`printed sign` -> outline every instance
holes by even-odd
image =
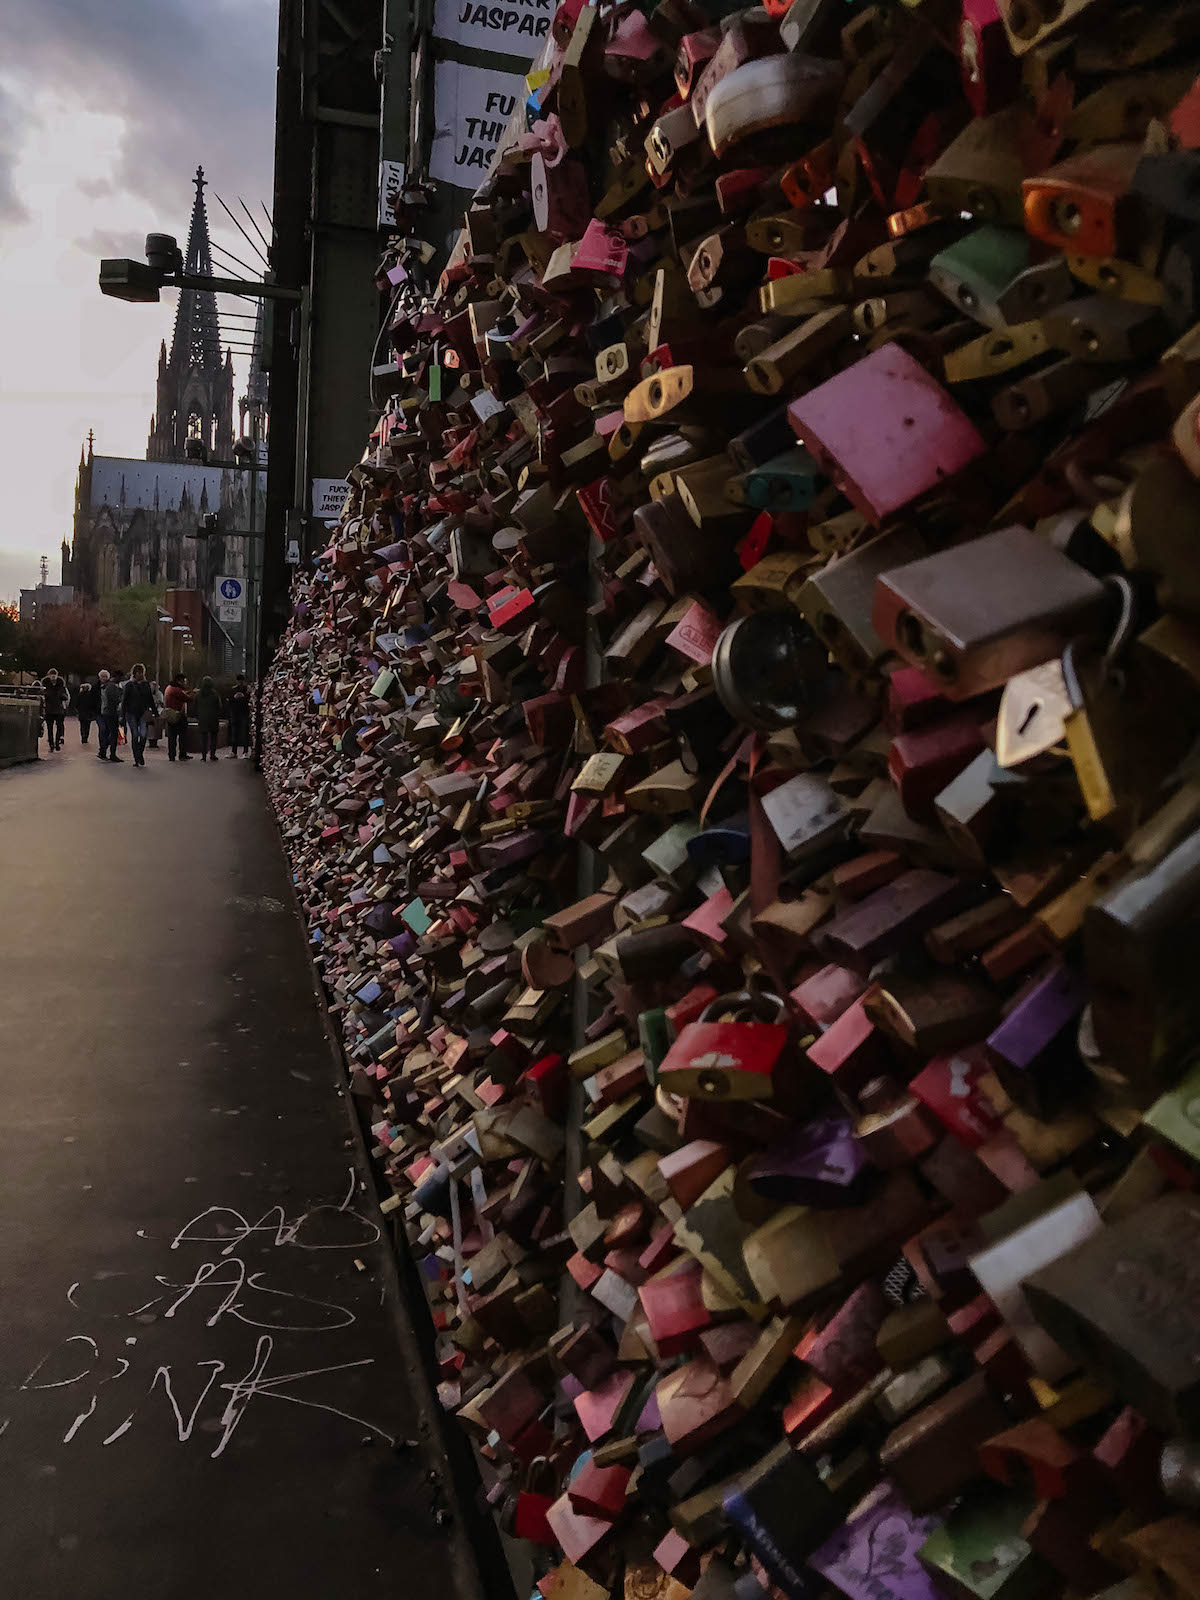
[[[242,620],[244,613],[244,607],[241,602],[233,603],[221,602],[218,607],[218,620],[222,623],[237,623]]]
[[[485,176],[514,109],[525,98],[524,76],[448,62],[435,63],[434,131],[430,165],[432,179],[474,190]]]
[[[505,4],[486,4],[476,0],[435,0],[433,33],[435,37],[480,49],[515,56],[527,64],[536,55],[549,31],[555,8],[551,0],[511,0]]]
[[[345,479],[332,479],[314,478],[311,485],[312,499],[312,513],[315,518],[327,523],[335,523],[339,520],[347,492],[347,485]]]
[[[242,579],[231,577],[218,577],[217,584],[218,592],[224,602],[241,604],[244,599],[244,585]]]
[[[293,539],[288,541],[286,548],[285,559],[285,563],[291,565],[297,565],[301,562],[299,540]]]
[[[390,160],[380,160],[379,209],[378,223],[381,228],[393,228],[397,225],[395,216],[392,208],[404,185],[406,173],[404,163]]]

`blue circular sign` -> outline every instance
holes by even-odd
[[[229,601],[235,601],[241,598],[243,593],[243,585],[241,581],[234,578],[225,578],[220,585],[220,592],[223,598]]]

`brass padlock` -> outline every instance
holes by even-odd
[[[1193,737],[1190,721],[1153,691],[1146,674],[1138,672],[1129,651],[1136,634],[1135,596],[1128,578],[1111,577],[1104,580],[1106,588],[1119,599],[1120,611],[1115,629],[1105,649],[1086,639],[1072,640],[1062,658],[1064,682],[1073,707],[1064,720],[1067,743],[1090,818],[1126,832],[1135,828],[1156,800],[1164,780],[1182,758]]]

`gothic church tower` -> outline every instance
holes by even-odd
[[[163,342],[159,360],[156,409],[148,442],[147,459],[174,462],[189,460],[186,448],[188,439],[200,439],[209,455],[229,460],[233,447],[234,376],[230,351],[222,358],[216,296],[209,290],[181,289],[179,294],[170,355]],[[196,191],[188,236],[185,273],[211,277],[213,271],[204,196],[205,178],[200,166],[194,180]]]

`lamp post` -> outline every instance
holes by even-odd
[[[168,612],[157,610],[155,628],[155,681],[161,685],[160,666],[160,655],[161,629],[164,622],[169,623],[173,620]]]
[[[182,665],[184,643],[190,642],[190,629],[185,625],[176,624],[172,627],[169,640],[168,678],[173,678],[175,674],[174,665],[174,637],[178,634],[185,635],[186,639],[180,639],[180,665]]]

